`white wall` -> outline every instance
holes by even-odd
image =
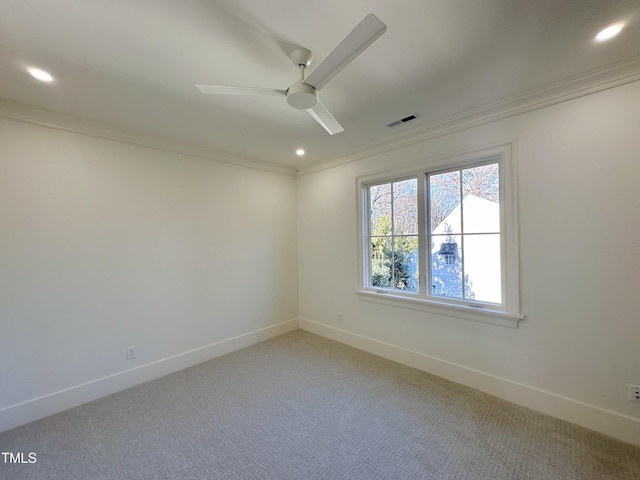
[[[296,178],[161,150],[0,119],[0,431],[15,425],[214,356],[221,352],[213,348],[195,355],[192,351],[254,332],[282,333],[282,321],[288,329],[297,327],[297,301]],[[113,376],[151,363],[152,368],[115,381]],[[137,359],[125,361],[125,347],[136,344]],[[192,356],[176,362],[175,358],[188,353]],[[263,334],[251,337],[248,341],[264,339]]]
[[[640,323],[638,313],[640,254],[640,81],[560,104],[300,177],[298,185],[298,228],[301,326],[352,344],[393,357],[422,358],[426,369],[640,445],[640,405],[628,402],[628,383],[640,384]],[[518,330],[366,302],[357,294],[356,177],[406,163],[517,140],[520,238],[521,310],[527,315]],[[337,322],[337,311],[343,314],[343,323]]]

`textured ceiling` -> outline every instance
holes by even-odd
[[[305,0],[3,0],[0,4],[0,98],[161,137],[179,143],[214,149],[234,156],[298,167],[316,163],[436,122],[637,58],[640,53],[640,1],[631,0],[324,0],[320,2]],[[300,45],[313,51],[317,66],[367,13],[374,13],[388,26],[387,32],[319,92],[321,100],[346,130],[331,137],[305,112],[288,107],[285,98],[202,96],[194,84],[221,84],[285,89],[298,79],[298,72],[286,55]],[[592,41],[599,30],[614,22],[626,22],[622,34],[605,44]],[[49,71],[56,78],[53,84],[38,83],[24,69],[33,65]],[[416,112],[419,119],[390,129],[385,124]],[[308,152],[304,158],[295,157],[295,149],[301,147]]]

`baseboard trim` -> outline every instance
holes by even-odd
[[[640,420],[595,406],[470,368],[347,331],[306,319],[299,318],[299,328],[373,354],[435,375],[476,389],[495,396],[552,416],[584,427],[632,444],[640,446]]]
[[[156,361],[55,392],[51,393],[0,409],[0,432],[8,430],[117,392],[227,354],[298,329],[298,319],[293,319],[260,329]]]

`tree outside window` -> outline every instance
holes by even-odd
[[[369,190],[370,207],[371,275],[371,285],[375,287],[408,292],[419,292],[418,240],[417,178],[371,186]]]

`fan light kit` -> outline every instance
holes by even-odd
[[[305,154],[305,150],[301,148],[300,148],[296,150],[296,155],[301,156],[303,156]]]
[[[318,91],[332,79],[384,33],[387,27],[374,14],[368,14],[329,55],[313,71],[305,80],[305,69],[311,64],[313,57],[312,52],[305,48],[299,48],[292,51],[289,56],[294,65],[300,70],[300,79],[285,90],[262,88],[224,86],[210,85],[197,85],[198,89],[205,94],[240,95],[251,95],[280,97],[285,96],[288,104],[294,108],[306,110],[331,136],[345,130],[318,99]]]

